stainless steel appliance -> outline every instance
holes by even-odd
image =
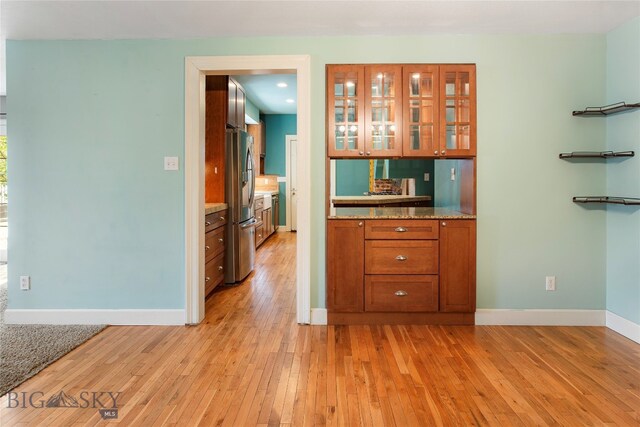
[[[241,281],[253,270],[255,257],[255,230],[256,220],[254,214],[255,177],[253,155],[253,138],[244,131],[236,129],[226,129],[226,195],[229,212],[228,213],[226,256],[225,283],[233,283]]]

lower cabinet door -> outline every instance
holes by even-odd
[[[224,277],[224,252],[223,252],[205,264],[205,297],[219,284],[223,281]]]
[[[440,227],[440,311],[447,312],[474,312],[476,307],[476,220],[440,220]]]
[[[328,311],[341,312],[362,312],[364,307],[363,289],[364,271],[364,220],[329,220],[327,224],[327,287],[326,302]]]
[[[438,275],[366,275],[365,280],[365,311],[370,312],[438,312]]]

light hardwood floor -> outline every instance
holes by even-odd
[[[295,233],[278,233],[258,250],[256,270],[243,285],[218,290],[206,303],[206,322],[194,327],[110,327],[16,389],[16,393],[43,391],[47,397],[61,390],[74,397],[82,391],[120,391],[118,422],[128,426],[174,425],[178,426],[205,425],[237,426],[248,425],[373,425],[419,426],[444,425],[640,425],[640,346],[603,327],[566,327],[300,326],[295,323]],[[104,423],[96,409],[54,408],[7,408],[7,398],[0,400],[0,425],[92,425]]]

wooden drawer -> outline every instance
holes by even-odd
[[[224,225],[227,223],[227,209],[222,211],[206,215],[205,220],[205,232],[208,232]]]
[[[366,275],[365,280],[365,311],[372,312],[438,312],[438,276],[434,275]]]
[[[225,236],[225,227],[218,227],[218,228],[205,234],[205,260],[208,261],[211,259],[224,252],[225,244],[224,238]]]
[[[383,239],[406,240],[431,239],[438,239],[439,224],[437,220],[365,220],[365,239]]]
[[[369,240],[365,242],[365,274],[438,274],[439,264],[438,242],[434,240]]]
[[[224,253],[221,253],[216,257],[209,261],[205,265],[205,296],[209,294],[212,290],[224,280]]]
[[[256,227],[255,234],[255,243],[257,248],[265,239],[264,229],[264,225],[265,224],[261,223]]]
[[[264,208],[264,197],[262,196],[258,196],[260,197],[256,197],[254,204],[254,209],[256,212]]]

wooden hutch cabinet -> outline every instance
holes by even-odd
[[[367,157],[378,158],[401,157],[429,157],[433,158],[450,157],[473,157],[476,152],[476,107],[475,64],[418,64],[372,65],[327,65],[327,114],[328,156],[332,158]]]

